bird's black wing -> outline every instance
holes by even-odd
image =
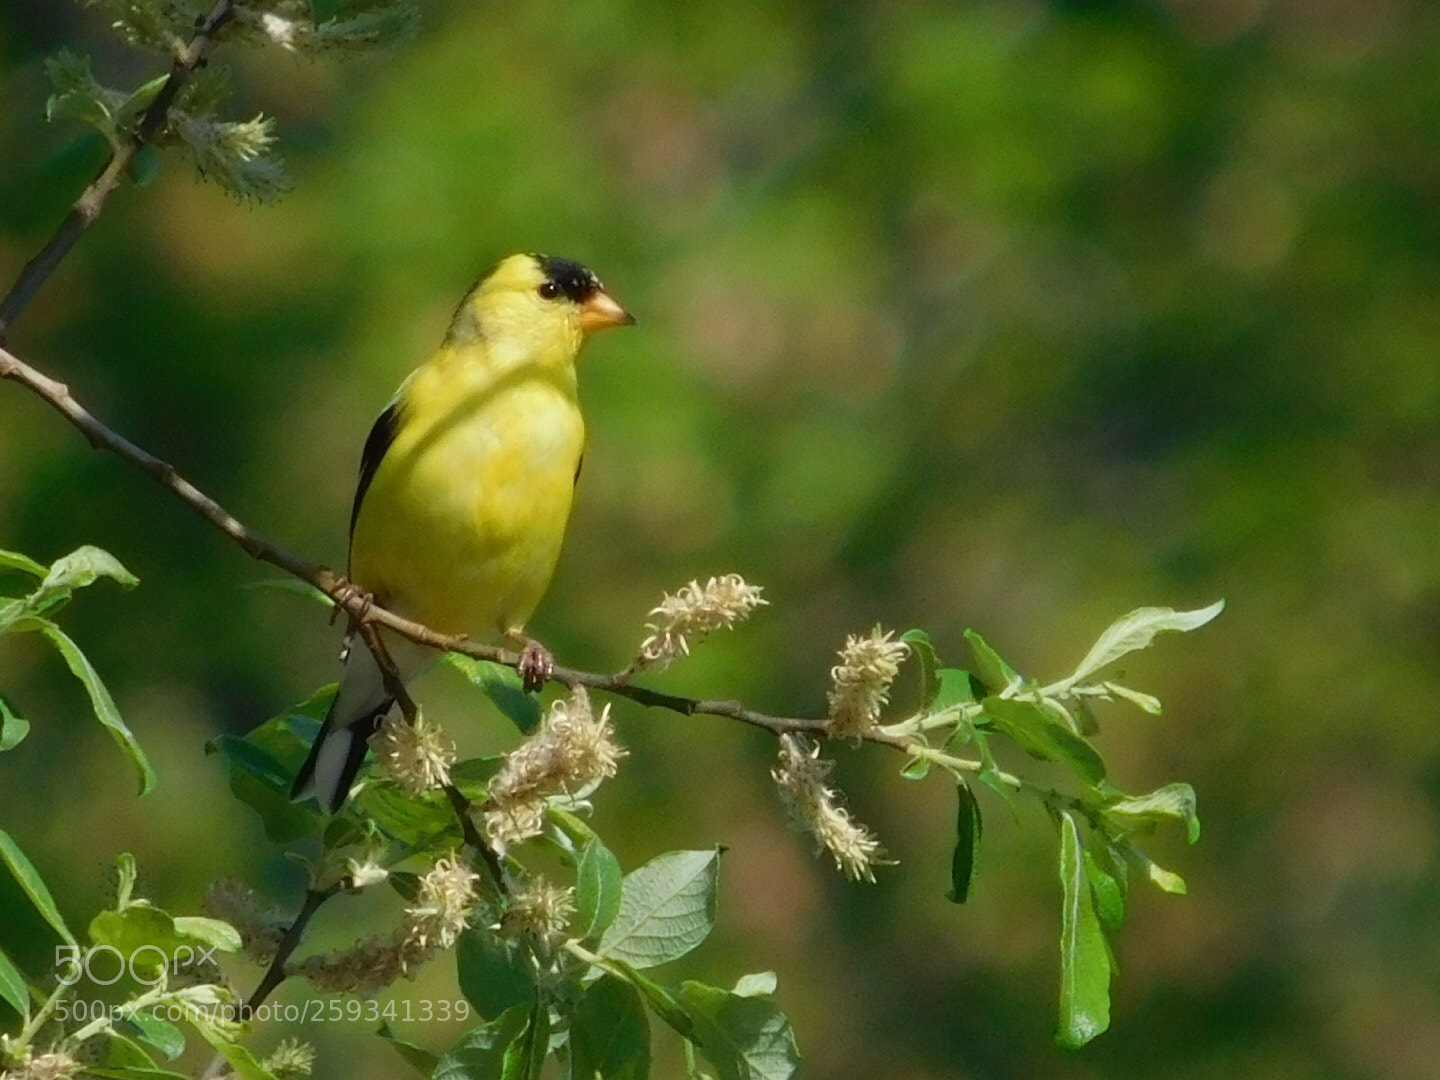
[[[388,449],[394,442],[399,426],[399,400],[391,402],[376,420],[366,440],[363,450],[359,478],[352,508],[350,527],[350,540],[352,544],[356,525],[364,497]]]

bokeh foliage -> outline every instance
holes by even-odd
[[[567,659],[599,668],[625,659],[614,630],[634,626],[664,586],[731,567],[766,585],[771,609],[666,679],[678,689],[735,692],[780,711],[814,711],[844,633],[875,623],[928,626],[946,654],[972,624],[1029,671],[1063,671],[1099,625],[1139,602],[1231,604],[1203,645],[1160,650],[1135,662],[1177,721],[1115,717],[1110,770],[1136,792],[1185,775],[1205,798],[1206,842],[1184,854],[1190,898],[1132,906],[1110,1034],[1073,1059],[1050,1044],[1055,897],[1046,830],[987,815],[986,869],[964,909],[944,900],[953,795],[860,767],[843,784],[908,870],[868,891],[843,887],[785,831],[765,773],[769,741],[718,723],[621,713],[633,757],[601,812],[627,866],[662,848],[728,843],[729,890],[715,944],[759,939],[817,1076],[1415,1076],[1438,1056],[1436,799],[1440,794],[1436,402],[1438,13],[1420,0],[732,4],[722,10],[604,0],[590,5],[430,3],[420,37],[389,57],[336,66],[270,53],[242,64],[235,83],[249,111],[276,115],[295,191],[273,209],[247,209],[168,162],[145,192],[122,191],[11,338],[128,434],[175,462],[257,526],[317,558],[339,559],[358,445],[399,376],[432,346],[467,282],[501,252],[554,249],[593,264],[643,325],[591,349],[581,376],[591,432],[582,494],[559,578],[534,627]],[[147,584],[132,594],[98,590],[67,615],[151,756],[160,784],[141,804],[64,667],[39,644],[0,654],[0,674],[36,727],[22,747],[24,787],[0,792],[0,820],[84,915],[115,852],[135,849],[152,897],[179,910],[219,873],[297,889],[293,868],[246,858],[267,849],[253,823],[237,816],[204,739],[247,729],[329,677],[334,643],[305,605],[239,586],[260,576],[140,478],[95,455],[34,401],[0,393],[0,545],[50,560],[87,541],[113,552]],[[48,91],[41,57],[67,44],[90,56],[102,82],[130,86],[149,75],[76,8],[17,4],[1,12],[0,277],[11,278],[92,171],[103,149],[37,123]],[[306,1033],[352,1076],[380,1067],[339,1026]],[[55,808],[79,788],[111,809],[102,829],[78,835]],[[498,744],[500,725],[456,721],[477,752]],[[421,692],[438,712],[455,689],[439,674]],[[711,947],[714,982],[742,970]],[[4,917],[32,917],[0,884]],[[876,971],[870,947],[900,960]]]

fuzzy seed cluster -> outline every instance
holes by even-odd
[[[697,642],[714,630],[730,628],[747,618],[755,608],[768,602],[761,597],[762,587],[748,584],[739,574],[733,573],[711,578],[703,586],[693,580],[673,594],[665,594],[660,604],[650,612],[653,620],[645,626],[650,633],[641,644],[638,659],[639,666],[664,665],[682,655],[688,655],[693,640]]]
[[[821,849],[828,851],[839,869],[852,880],[875,881],[873,867],[883,859],[884,852],[878,840],[867,828],[855,821],[844,807],[839,805],[837,792],[826,784],[834,763],[821,759],[819,746],[807,748],[796,736],[785,735],[780,738],[779,762],[771,772],[793,824],[814,837]]]
[[[877,627],[867,635],[849,635],[839,654],[840,663],[831,669],[832,686],[827,695],[829,730],[836,737],[858,737],[874,729],[888,700],[888,694],[909,647],[903,641],[893,640],[893,632],[883,632]]]

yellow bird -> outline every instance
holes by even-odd
[[[443,633],[476,636],[498,632],[523,647],[522,672],[530,683],[548,674],[549,656],[523,629],[549,584],[562,545],[586,437],[577,394],[576,359],[587,338],[602,329],[633,324],[634,319],[606,293],[598,278],[579,262],[543,255],[519,254],[507,257],[483,276],[463,299],[439,351],[407,377],[366,440],[350,523],[350,579],[382,606]],[[343,804],[366,753],[368,739],[394,704],[370,650],[357,642],[348,652],[337,696],[291,792],[294,799],[315,796],[333,812]],[[403,675],[414,674],[425,652],[390,638],[386,641]]]

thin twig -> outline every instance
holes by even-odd
[[[131,136],[117,148],[95,178],[82,193],[46,244],[24,267],[0,305],[0,343],[4,342],[11,326],[85,231],[99,216],[108,199],[118,187],[137,154],[163,130],[171,109],[184,85],[206,59],[217,33],[235,16],[235,0],[221,0],[198,25],[189,43],[176,51],[167,79],[140,118]]]

